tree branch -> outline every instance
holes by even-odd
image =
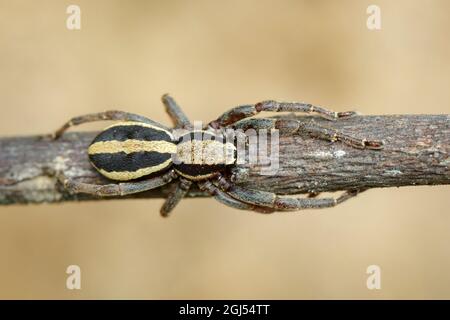
[[[354,149],[339,142],[332,143],[305,136],[281,136],[279,152],[280,156],[279,169],[275,175],[262,175],[260,165],[237,165],[232,171],[232,177],[237,184],[250,188],[288,194],[356,189],[421,185],[437,185],[450,184],[450,115],[400,115],[396,116],[359,116],[349,119],[333,122],[314,117],[314,121],[319,124],[337,129],[353,136],[386,141],[384,149],[379,151]],[[31,137],[13,137],[0,139],[0,204],[56,202],[75,200],[88,200],[99,199],[86,195],[72,195],[65,192],[54,177],[55,172],[64,171],[67,176],[92,183],[106,183],[105,179],[94,170],[88,161],[86,150],[96,133],[70,133],[55,142],[37,136]],[[166,186],[160,189],[134,195],[130,198],[147,198],[164,197],[171,186]],[[188,196],[207,196],[200,191],[195,189],[190,192]],[[297,117],[301,121],[310,121],[311,117]]]

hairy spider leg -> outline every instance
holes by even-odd
[[[192,185],[192,182],[186,179],[180,177],[179,181],[177,182],[175,186],[168,195],[163,205],[160,210],[160,215],[167,218],[172,211],[181,200],[188,192]],[[176,102],[169,94],[162,95],[162,101],[166,108],[166,111],[169,115],[176,129],[186,129],[188,130],[193,128],[192,124],[181,108]]]
[[[177,178],[177,174],[172,170],[160,176],[141,181],[110,184],[103,185],[83,183],[69,178],[61,173],[57,175],[58,180],[62,183],[65,189],[72,193],[82,193],[94,195],[102,197],[121,196],[142,192],[157,188],[166,184]]]
[[[232,208],[242,210],[254,211],[262,213],[273,213],[275,210],[266,207],[258,206],[238,200],[234,198],[209,181],[209,180],[201,182],[197,182],[200,189],[207,192],[212,196],[218,201],[223,204]]]
[[[192,186],[192,182],[183,178],[180,177],[178,182],[175,185],[175,186],[168,195],[163,205],[160,210],[160,214],[164,217],[168,217],[172,211],[176,206],[185,196],[188,192],[191,186]]]
[[[294,119],[289,119],[281,118],[277,119],[259,118],[250,118],[237,122],[232,126],[236,129],[247,130],[251,128],[256,130],[267,129],[265,130],[278,129],[280,134],[291,135],[298,133],[304,133],[309,135],[312,137],[321,139],[333,142],[338,141],[355,148],[362,149],[369,149],[378,150],[383,148],[385,142],[377,140],[369,140],[365,138],[357,138],[341,132],[335,129],[322,126],[313,120],[301,121]]]
[[[152,120],[142,116],[135,114],[121,111],[117,110],[110,110],[104,112],[88,114],[72,118],[56,131],[52,136],[53,139],[57,139],[62,136],[65,131],[72,127],[87,123],[101,121],[132,121],[150,124],[161,128],[166,130],[170,130],[162,125]]]
[[[245,118],[251,117],[263,111],[274,112],[294,112],[315,113],[324,118],[331,120],[335,120],[343,118],[347,118],[356,115],[357,113],[353,111],[335,112],[320,106],[316,106],[308,103],[300,102],[279,102],[271,100],[260,102],[254,105],[244,105],[236,107],[226,112],[214,121],[210,122],[209,126],[217,129],[218,128],[228,126],[236,122]]]
[[[355,196],[365,190],[351,190],[345,191],[342,195],[337,198],[302,198],[290,196],[283,196],[270,192],[243,188],[232,184],[226,180],[224,176],[219,176],[213,183],[230,196],[239,201],[256,206],[270,208],[276,211],[295,211],[305,209],[312,209],[333,207]]]
[[[181,108],[176,102],[173,97],[172,97],[168,94],[166,94],[161,97],[163,103],[166,108],[166,111],[170,117],[175,127],[175,128],[192,129],[193,127],[192,123],[190,121]]]

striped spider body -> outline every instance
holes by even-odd
[[[148,124],[137,122],[120,122],[107,128],[96,137],[88,148],[89,159],[92,165],[104,176],[112,180],[121,181],[129,181],[165,171],[172,166],[172,156],[177,150],[176,144],[170,131]]]
[[[120,122],[107,128],[96,137],[88,148],[88,154],[90,162],[99,173],[109,179],[117,181],[130,181],[149,176],[153,176],[174,168],[175,172],[189,180],[196,181],[205,180],[217,176],[229,166],[234,164],[236,159],[236,148],[233,143],[226,142],[219,136],[207,131],[192,131],[184,135],[177,142],[170,131],[150,124],[135,122]]]
[[[66,123],[52,135],[56,140],[70,127],[93,121],[113,120],[117,122],[99,133],[88,147],[87,154],[92,165],[102,175],[112,181],[110,184],[100,185],[83,183],[69,178],[62,172],[57,176],[68,192],[93,194],[100,197],[121,196],[142,192],[156,188],[178,179],[161,209],[161,214],[166,217],[187,193],[193,184],[197,184],[200,189],[207,192],[220,202],[233,208],[268,213],[276,211],[294,211],[302,209],[332,207],[354,196],[362,190],[348,190],[337,198],[303,198],[279,195],[267,191],[247,189],[233,184],[229,179],[229,171],[236,163],[236,147],[234,142],[225,141],[222,136],[216,133],[215,129],[279,129],[281,134],[307,133],[313,137],[330,141],[340,141],[352,147],[366,149],[377,150],[383,147],[382,141],[355,138],[329,128],[322,127],[314,123],[282,118],[259,119],[251,117],[263,111],[276,112],[298,112],[315,113],[329,120],[334,120],[354,116],[355,112],[334,112],[324,108],[300,102],[288,102],[265,101],[252,105],[246,105],[235,107],[207,125],[203,130],[194,130],[193,126],[181,109],[170,96],[164,95],[162,99],[167,111],[173,122],[176,129],[182,129],[186,132],[179,138],[175,138],[173,130],[142,116],[120,111],[110,111],[76,117]]]
[[[181,137],[177,145],[177,152],[174,161],[175,172],[189,180],[196,181],[206,180],[217,176],[226,171],[227,167],[234,165],[236,161],[236,147],[233,143],[224,141],[222,137],[211,132],[205,131],[191,131]]]

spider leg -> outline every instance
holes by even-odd
[[[315,106],[311,104],[302,102],[279,102],[271,100],[260,102],[254,105],[244,105],[236,107],[226,112],[218,118],[209,124],[211,127],[216,128],[225,127],[245,118],[251,117],[263,111],[274,112],[294,112],[315,113],[329,120],[336,120],[342,118],[347,118],[356,115],[356,112],[352,111],[337,112],[329,110],[320,106]]]
[[[273,193],[235,187],[227,193],[236,199],[257,205],[272,208],[277,211],[295,211],[305,209],[316,209],[333,207],[355,196],[360,192],[356,190],[346,191],[342,195],[337,198],[300,198],[288,196],[281,196]]]
[[[188,180],[181,178],[180,178],[175,187],[170,193],[167,198],[160,211],[161,216],[166,217],[168,217],[170,213],[187,193],[189,190],[192,184],[192,182]]]
[[[166,108],[166,112],[168,113],[174,124],[175,128],[178,128],[191,129],[193,126],[189,119],[188,118],[177,103],[176,102],[169,94],[166,94],[162,96],[162,101],[164,105]]]
[[[310,198],[315,198],[319,196],[320,194],[320,192],[309,192],[307,197]]]
[[[136,114],[115,110],[108,111],[97,113],[88,114],[76,117],[73,118],[60,127],[56,132],[51,135],[52,139],[57,139],[62,136],[63,133],[71,127],[91,122],[112,120],[121,121],[132,121],[141,122],[153,125],[164,129],[169,130],[169,129],[156,122],[153,121],[145,117]]]
[[[120,196],[143,192],[149,190],[159,187],[168,183],[178,176],[172,170],[161,176],[145,180],[133,182],[123,182],[119,183],[102,185],[85,183],[76,181],[67,177],[62,173],[57,175],[58,180],[61,182],[65,189],[71,193],[82,193],[94,195],[101,197]]]
[[[197,182],[200,189],[207,192],[211,195],[218,201],[225,205],[236,209],[254,211],[262,213],[271,213],[275,211],[270,208],[256,206],[236,199],[232,197],[215,185],[208,180],[201,182]]]
[[[257,206],[270,208],[276,211],[295,211],[305,209],[313,209],[333,207],[355,196],[365,190],[351,190],[345,191],[342,195],[337,198],[301,198],[289,196],[282,196],[270,192],[243,188],[232,184],[226,180],[222,175],[216,181],[217,185],[225,192],[236,200]]]
[[[340,141],[352,147],[362,149],[372,149],[377,150],[382,149],[384,144],[383,141],[371,140],[364,138],[357,138],[341,132],[335,129],[322,126],[311,120],[307,122],[292,119],[280,118],[282,119],[264,118],[253,118],[251,119],[247,119],[237,122],[232,126],[236,129],[240,129],[244,131],[250,128],[257,130],[265,129],[267,130],[276,129],[280,130],[280,134],[288,135],[292,135],[296,133],[304,133],[316,138],[334,142],[335,141]]]

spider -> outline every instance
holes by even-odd
[[[161,215],[166,217],[186,194],[194,183],[202,190],[207,192],[217,200],[225,205],[238,209],[267,213],[278,211],[295,211],[300,209],[333,207],[356,195],[360,190],[350,190],[335,198],[315,198],[316,194],[303,198],[275,194],[267,191],[247,189],[234,184],[228,179],[227,172],[236,163],[236,147],[233,143],[221,141],[217,136],[217,129],[222,130],[231,128],[278,129],[281,134],[291,135],[298,132],[306,133],[314,137],[331,141],[340,141],[355,148],[379,150],[384,146],[382,141],[358,139],[333,129],[322,127],[312,122],[307,124],[294,119],[277,118],[261,119],[251,117],[263,111],[276,112],[297,112],[314,113],[328,120],[334,120],[351,117],[357,113],[351,111],[337,112],[302,102],[289,102],[265,101],[250,105],[244,105],[233,108],[222,115],[199,131],[193,130],[193,125],[172,97],[166,94],[161,99],[175,126],[172,130],[143,116],[121,111],[109,111],[80,116],[71,119],[51,136],[56,140],[70,127],[90,122],[108,120],[120,121],[103,130],[93,141],[88,148],[89,159],[94,168],[102,175],[115,182],[107,185],[89,184],[70,179],[62,173],[57,178],[70,193],[85,193],[102,197],[127,195],[142,192],[159,187],[177,179],[178,181],[161,208]],[[174,129],[184,129],[187,133],[180,138],[175,138],[173,133]],[[230,150],[227,157],[218,157],[215,150]],[[181,161],[172,160],[174,155]]]

